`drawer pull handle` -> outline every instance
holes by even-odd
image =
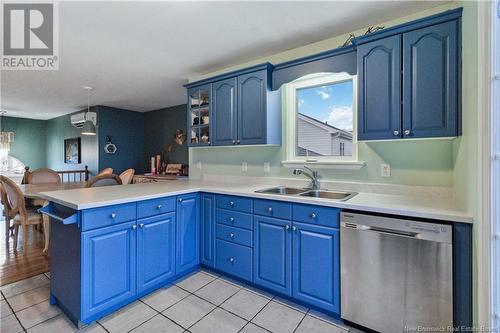
[[[234,263],[235,260],[232,256],[230,259],[229,257],[229,261],[232,263]]]
[[[230,201],[229,204],[232,208],[234,206],[234,202],[232,201]]]
[[[111,213],[110,217],[113,219],[117,218],[116,217],[116,214],[115,213]]]
[[[179,198],[178,201],[181,202],[184,200],[181,198]]]
[[[393,133],[394,136],[398,136],[399,135],[399,131],[398,130],[394,130]]]
[[[234,220],[234,217],[230,217],[229,220],[230,222],[234,222],[235,218]]]
[[[230,233],[229,236],[231,239],[234,239],[234,233]]]
[[[411,131],[408,129],[407,128],[404,132],[405,135],[410,135]]]
[[[291,229],[290,228],[290,227],[287,223],[285,226],[286,231],[287,230]]]
[[[157,204],[157,209],[161,209],[162,207],[162,206],[160,203],[158,206]]]
[[[134,225],[132,225],[132,229],[135,230],[137,229],[137,227],[134,223]]]
[[[139,225],[140,228],[144,228],[144,224],[142,223],[140,224]]]
[[[292,228],[293,231],[296,231],[297,229],[296,225],[295,227],[294,225]]]
[[[273,212],[273,208],[271,207],[269,207],[268,210],[269,213],[272,213]]]
[[[314,219],[316,218],[316,214],[315,213],[311,213],[310,216],[313,220]]]

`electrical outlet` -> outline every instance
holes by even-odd
[[[201,161],[197,161],[196,166],[196,168],[201,170],[202,168],[202,162]]]
[[[389,164],[382,164],[380,165],[381,177],[391,177],[391,169]]]
[[[270,162],[264,162],[264,171],[265,173],[269,173],[270,171]]]
[[[242,162],[242,172],[247,172],[248,170],[248,163],[246,162]]]

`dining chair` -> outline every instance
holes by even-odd
[[[122,181],[122,184],[126,185],[127,184],[131,184],[136,170],[131,168],[126,170],[119,175]]]
[[[52,169],[45,168],[41,168],[31,171],[25,171],[25,184],[39,184],[54,183],[61,184],[61,179],[58,173]]]
[[[23,255],[26,255],[27,249],[27,227],[30,225],[39,225],[43,223],[42,215],[35,210],[27,210],[23,193],[17,184],[10,179],[0,174],[0,180],[3,190],[6,194],[5,199],[8,206],[9,206],[10,216],[13,216],[14,240],[14,251],[17,252],[18,235],[19,227],[20,225],[22,227],[23,237],[22,243],[23,247]]]
[[[109,174],[113,174],[113,168],[106,168],[102,170],[96,175],[99,176]]]
[[[85,186],[86,188],[95,187],[109,186],[118,185],[122,185],[122,181],[120,177],[118,175],[112,174],[105,174],[103,175],[99,175],[92,178],[87,182]]]
[[[7,195],[0,181],[0,202],[3,206],[2,211],[2,215],[4,216],[5,222],[5,237],[6,243],[8,243],[10,234],[12,235],[13,231],[13,227],[11,225],[12,220],[13,216],[12,217],[10,206],[7,199]]]

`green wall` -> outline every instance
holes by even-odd
[[[150,168],[148,162],[151,157],[161,153],[167,158],[168,163],[174,163],[189,164],[187,141],[181,146],[175,143],[174,138],[177,129],[182,129],[185,133],[187,126],[187,107],[185,104],[172,107],[151,111],[144,114],[144,155],[146,168]],[[173,150],[168,160],[167,147],[168,144],[173,144]]]
[[[11,144],[10,155],[18,159],[32,169],[34,169],[46,166],[45,142],[46,130],[46,121],[40,120],[11,117],[3,116],[5,117],[0,117],[0,131],[14,132],[14,142]]]
[[[463,164],[462,158],[465,154],[464,138],[444,140],[440,139],[428,140],[402,141],[359,143],[359,160],[364,161],[366,166],[358,170],[332,169],[321,169],[322,178],[328,180],[353,181],[380,183],[451,187],[455,185],[456,179],[455,171],[457,163]],[[201,178],[204,173],[227,175],[277,176],[292,177],[290,168],[282,167],[281,162],[285,156],[284,148],[280,147],[230,147],[223,150],[211,148],[190,148],[191,178]],[[326,40],[246,63],[196,77],[190,78],[191,82],[225,72],[268,61],[275,64],[324,51],[337,47],[346,39],[347,35],[342,35]],[[415,19],[460,6],[462,3],[451,3],[409,16],[388,22],[382,22],[378,24],[388,27]],[[380,163],[390,163],[392,176],[384,179],[380,175]],[[464,25],[475,22],[469,12],[469,8],[464,8]],[[243,173],[240,166],[243,161],[248,162],[248,172]],[[265,174],[263,166],[265,162],[270,162],[271,172]],[[362,33],[367,29],[361,29],[352,33],[358,35]],[[196,168],[196,162],[202,162],[202,170]],[[283,108],[283,124],[285,124],[286,108]],[[469,41],[464,35],[464,46]],[[466,109],[464,115],[468,114],[471,110]],[[470,84],[466,81],[464,87]],[[469,126],[464,123],[464,127]],[[464,129],[465,133],[469,131]],[[462,168],[461,164],[458,169]]]

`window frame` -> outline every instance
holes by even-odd
[[[284,120],[285,130],[284,141],[285,155],[281,165],[292,167],[300,166],[305,164],[323,168],[341,168],[358,169],[364,166],[364,162],[358,160],[357,121],[357,75],[353,75],[343,72],[341,73],[321,73],[309,75],[298,79],[285,85],[282,91],[283,95],[285,122]],[[352,81],[353,89],[352,98],[353,124],[352,139],[352,156],[319,156],[309,157],[296,155],[296,147],[298,139],[297,132],[297,90],[307,88],[311,88],[345,82]]]

